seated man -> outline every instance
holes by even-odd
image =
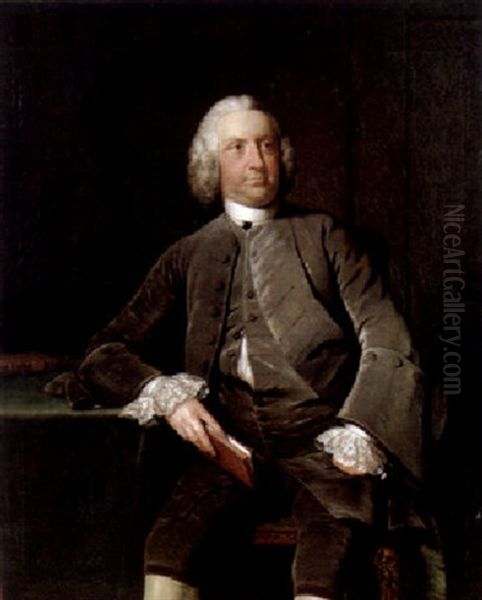
[[[126,412],[144,422],[156,416],[164,419],[182,438],[200,449],[198,461],[183,475],[147,539],[145,555],[145,600],[197,599],[195,558],[208,536],[238,515],[267,483],[291,505],[298,538],[293,570],[296,600],[340,598],[339,575],[357,527],[374,525],[376,514],[375,494],[388,470],[400,480],[415,481],[421,476],[421,376],[404,322],[394,308],[384,284],[366,255],[349,233],[327,214],[299,214],[282,203],[293,175],[293,150],[288,140],[282,137],[277,121],[250,96],[228,97],[216,103],[201,121],[190,150],[189,179],[193,193],[203,202],[222,200],[225,212],[195,233],[176,242],[159,259],[132,300],[110,324],[93,339],[78,374],[84,387],[119,404],[129,402]],[[170,376],[146,361],[143,349],[180,305],[186,316],[184,373]],[[228,433],[253,451],[255,489],[251,490],[207,459],[215,455],[214,439],[225,441]],[[408,510],[400,522],[418,519]]]

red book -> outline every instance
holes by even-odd
[[[51,356],[39,353],[31,353],[0,354],[0,375],[10,375],[26,373],[35,373],[57,369],[62,365],[63,359],[60,357]]]
[[[216,451],[216,456],[211,459],[221,467],[249,487],[254,487],[254,474],[252,456],[252,451],[237,440],[231,436],[221,437],[211,431],[209,433],[210,439]]]

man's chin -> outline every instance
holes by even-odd
[[[266,193],[265,191],[262,193],[248,193],[242,196],[240,195],[237,199],[236,197],[236,202],[254,208],[263,208],[267,207],[272,204],[275,200],[275,195],[272,193]]]
[[[274,201],[270,199],[263,200],[250,198],[244,198],[236,200],[237,203],[248,207],[255,208],[266,208],[270,206]]]

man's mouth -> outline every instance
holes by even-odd
[[[261,177],[258,177],[254,178],[249,178],[245,180],[248,185],[258,186],[262,186],[266,185],[266,181],[265,178]]]

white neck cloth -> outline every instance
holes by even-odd
[[[225,210],[230,219],[240,226],[244,222],[250,222],[253,226],[260,225],[273,219],[277,211],[278,207],[276,204],[265,208],[259,208],[247,206],[231,200],[227,199],[225,201]]]

